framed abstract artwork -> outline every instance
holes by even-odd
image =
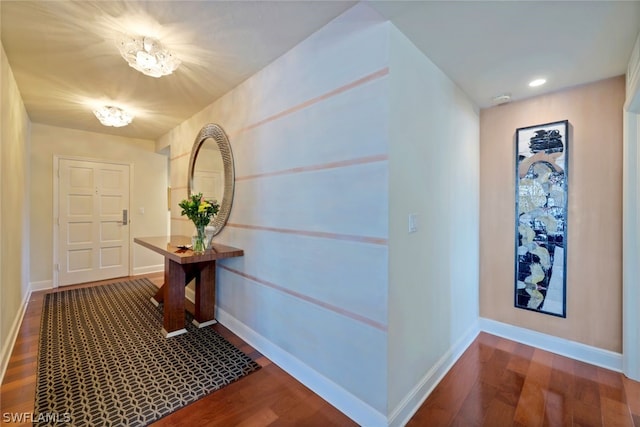
[[[516,150],[515,259],[515,307],[566,318],[567,207],[568,203],[568,120],[516,129]]]

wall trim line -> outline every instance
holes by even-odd
[[[218,267],[226,270],[232,273],[256,283],[286,294],[301,300],[320,307],[359,322],[384,332],[387,332],[387,325],[381,323],[362,315],[344,309],[309,296],[286,288],[273,283],[248,274],[225,265],[218,264]]]
[[[338,87],[318,96],[309,99],[279,112],[271,115],[254,123],[234,131],[228,131],[227,134],[231,140],[242,133],[301,110],[315,104],[372,81],[376,80],[389,74],[389,67],[383,67],[383,68],[343,85]],[[190,151],[177,154],[169,159],[172,161],[191,154],[191,149]]]
[[[264,231],[286,234],[290,234],[329,239],[350,241],[362,243],[381,245],[385,246],[388,245],[388,239],[379,237],[363,236],[324,232],[318,231],[300,230],[271,227],[247,224],[231,223],[227,223],[226,226],[231,227],[251,230]]]
[[[297,167],[277,171],[260,173],[251,175],[242,176],[235,179],[236,182],[240,181],[284,175],[323,170],[339,168],[365,164],[380,162],[388,160],[388,154],[377,154],[379,155],[374,155],[357,158],[338,161],[321,164]]]
[[[385,76],[389,74],[389,67],[385,67],[381,69],[344,85],[340,86],[321,95],[315,97],[274,114],[245,127],[236,132],[238,134],[255,128],[301,110],[315,104],[369,82]]]

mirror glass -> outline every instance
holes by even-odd
[[[189,168],[188,187],[189,194],[202,193],[205,199],[217,201],[220,205],[220,210],[208,227],[207,234],[214,236],[220,232],[228,220],[233,199],[234,185],[234,171],[233,158],[229,141],[221,127],[215,124],[207,124],[201,130],[196,138],[192,149]]]
[[[206,200],[211,200],[222,201],[224,188],[224,168],[222,158],[216,142],[213,138],[206,138],[200,146],[198,153],[197,160],[194,164],[192,175],[192,190],[197,193],[202,193]]]

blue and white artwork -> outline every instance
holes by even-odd
[[[521,308],[562,317],[566,317],[566,262],[568,147],[568,120],[516,129],[516,205],[515,306]]]

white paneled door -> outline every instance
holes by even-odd
[[[57,258],[58,282],[60,286],[107,279],[129,275],[129,165],[66,159],[60,158],[58,165],[58,236]]]

